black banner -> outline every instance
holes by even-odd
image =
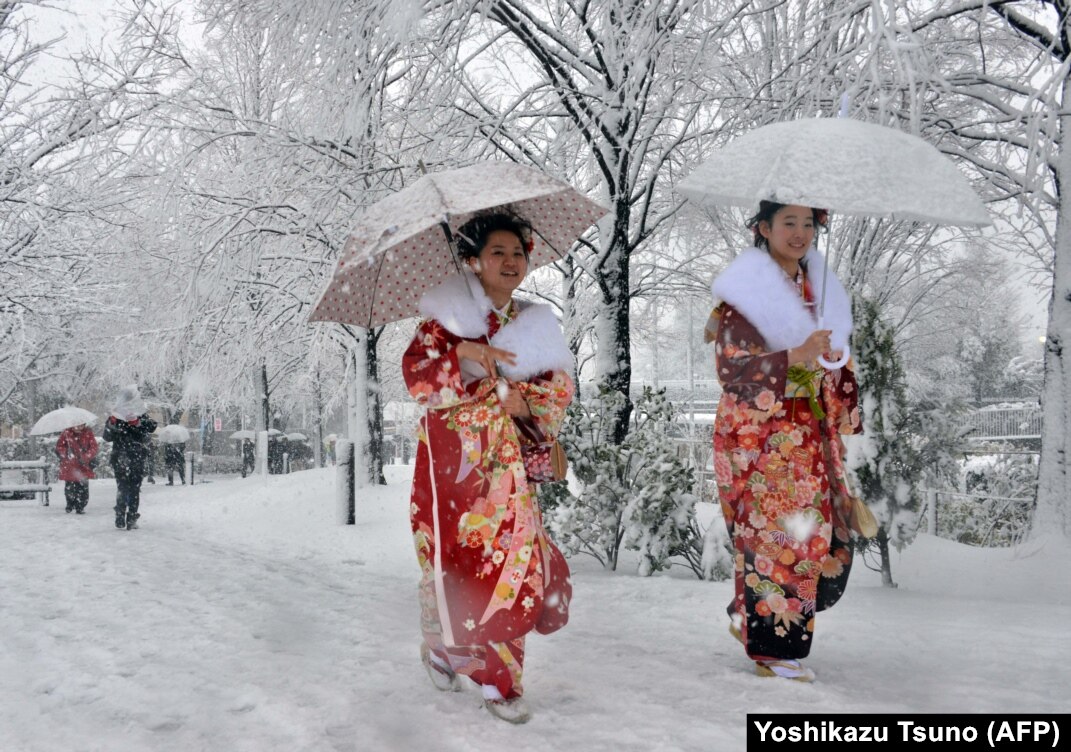
[[[785,743],[849,744],[859,750],[908,746],[912,749],[972,750],[987,749],[1010,750],[1066,750],[1071,748],[1064,740],[1064,732],[1071,732],[1071,714],[751,714],[747,714],[747,747],[748,751],[783,749]]]

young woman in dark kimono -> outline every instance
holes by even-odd
[[[824,316],[828,328],[819,329],[814,303],[822,298],[823,260],[813,246],[817,226],[825,224],[824,210],[764,202],[750,223],[757,246],[743,250],[711,284],[717,306],[707,327],[716,344],[716,368],[723,390],[715,424],[714,447],[715,472],[722,509],[735,550],[735,596],[729,607],[731,633],[742,642],[759,675],[812,682],[815,673],[801,664],[813,642],[816,612],[832,605],[844,591],[852,559],[847,523],[850,495],[845,479],[844,448],[840,435],[861,432],[856,383],[851,364],[825,371],[815,360],[825,353],[838,360],[852,330],[850,299],[831,270],[828,275]]]

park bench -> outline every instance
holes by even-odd
[[[52,489],[46,481],[46,476],[48,465],[46,458],[42,457],[38,460],[20,460],[0,461],[0,496],[12,495],[13,498],[25,494],[32,493],[36,495],[42,506],[49,506],[49,495]],[[10,475],[17,475],[25,478],[25,471],[35,471],[36,479],[32,481],[10,481]],[[17,471],[12,473],[6,471]]]

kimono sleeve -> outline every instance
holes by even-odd
[[[726,390],[747,396],[748,392],[758,389],[770,389],[782,394],[786,384],[788,365],[788,350],[768,352],[764,340],[752,324],[729,304],[722,304],[715,340],[716,371],[720,382]]]
[[[421,323],[402,359],[403,377],[410,394],[418,403],[429,409],[439,409],[450,408],[470,398],[463,384],[459,362],[455,348],[463,340],[447,330],[436,320],[428,320]]]
[[[847,435],[863,433],[859,406],[859,397],[858,386],[850,360],[847,365],[825,373],[822,384],[823,401],[826,406],[826,424],[832,432]]]
[[[546,372],[528,381],[515,383],[515,385],[527,403],[531,414],[531,419],[548,438],[556,437],[567,408],[573,398],[575,387],[573,380],[565,371],[558,370]]]

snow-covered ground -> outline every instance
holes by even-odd
[[[372,489],[360,500],[356,527],[336,525],[332,470],[263,478],[221,479],[191,487],[144,486],[140,531],[121,532],[112,528],[113,481],[94,481],[86,516],[65,515],[61,486],[47,509],[31,501],[0,500],[0,750],[15,752],[46,750],[106,751],[441,750],[744,750],[746,712],[1067,712],[1071,707],[1068,573],[1071,563],[1065,540],[1014,550],[978,550],[923,535],[894,562],[899,589],[882,589],[877,575],[859,566],[846,596],[835,609],[820,615],[810,664],[819,675],[813,686],[759,677],[726,629],[730,583],[700,582],[681,573],[646,579],[625,572],[607,573],[589,559],[574,560],[574,599],[569,626],[550,637],[530,637],[524,687],[535,717],[527,726],[510,727],[482,711],[477,690],[447,695],[433,690],[418,660],[417,568],[407,524],[409,467],[390,467],[388,487]]]

